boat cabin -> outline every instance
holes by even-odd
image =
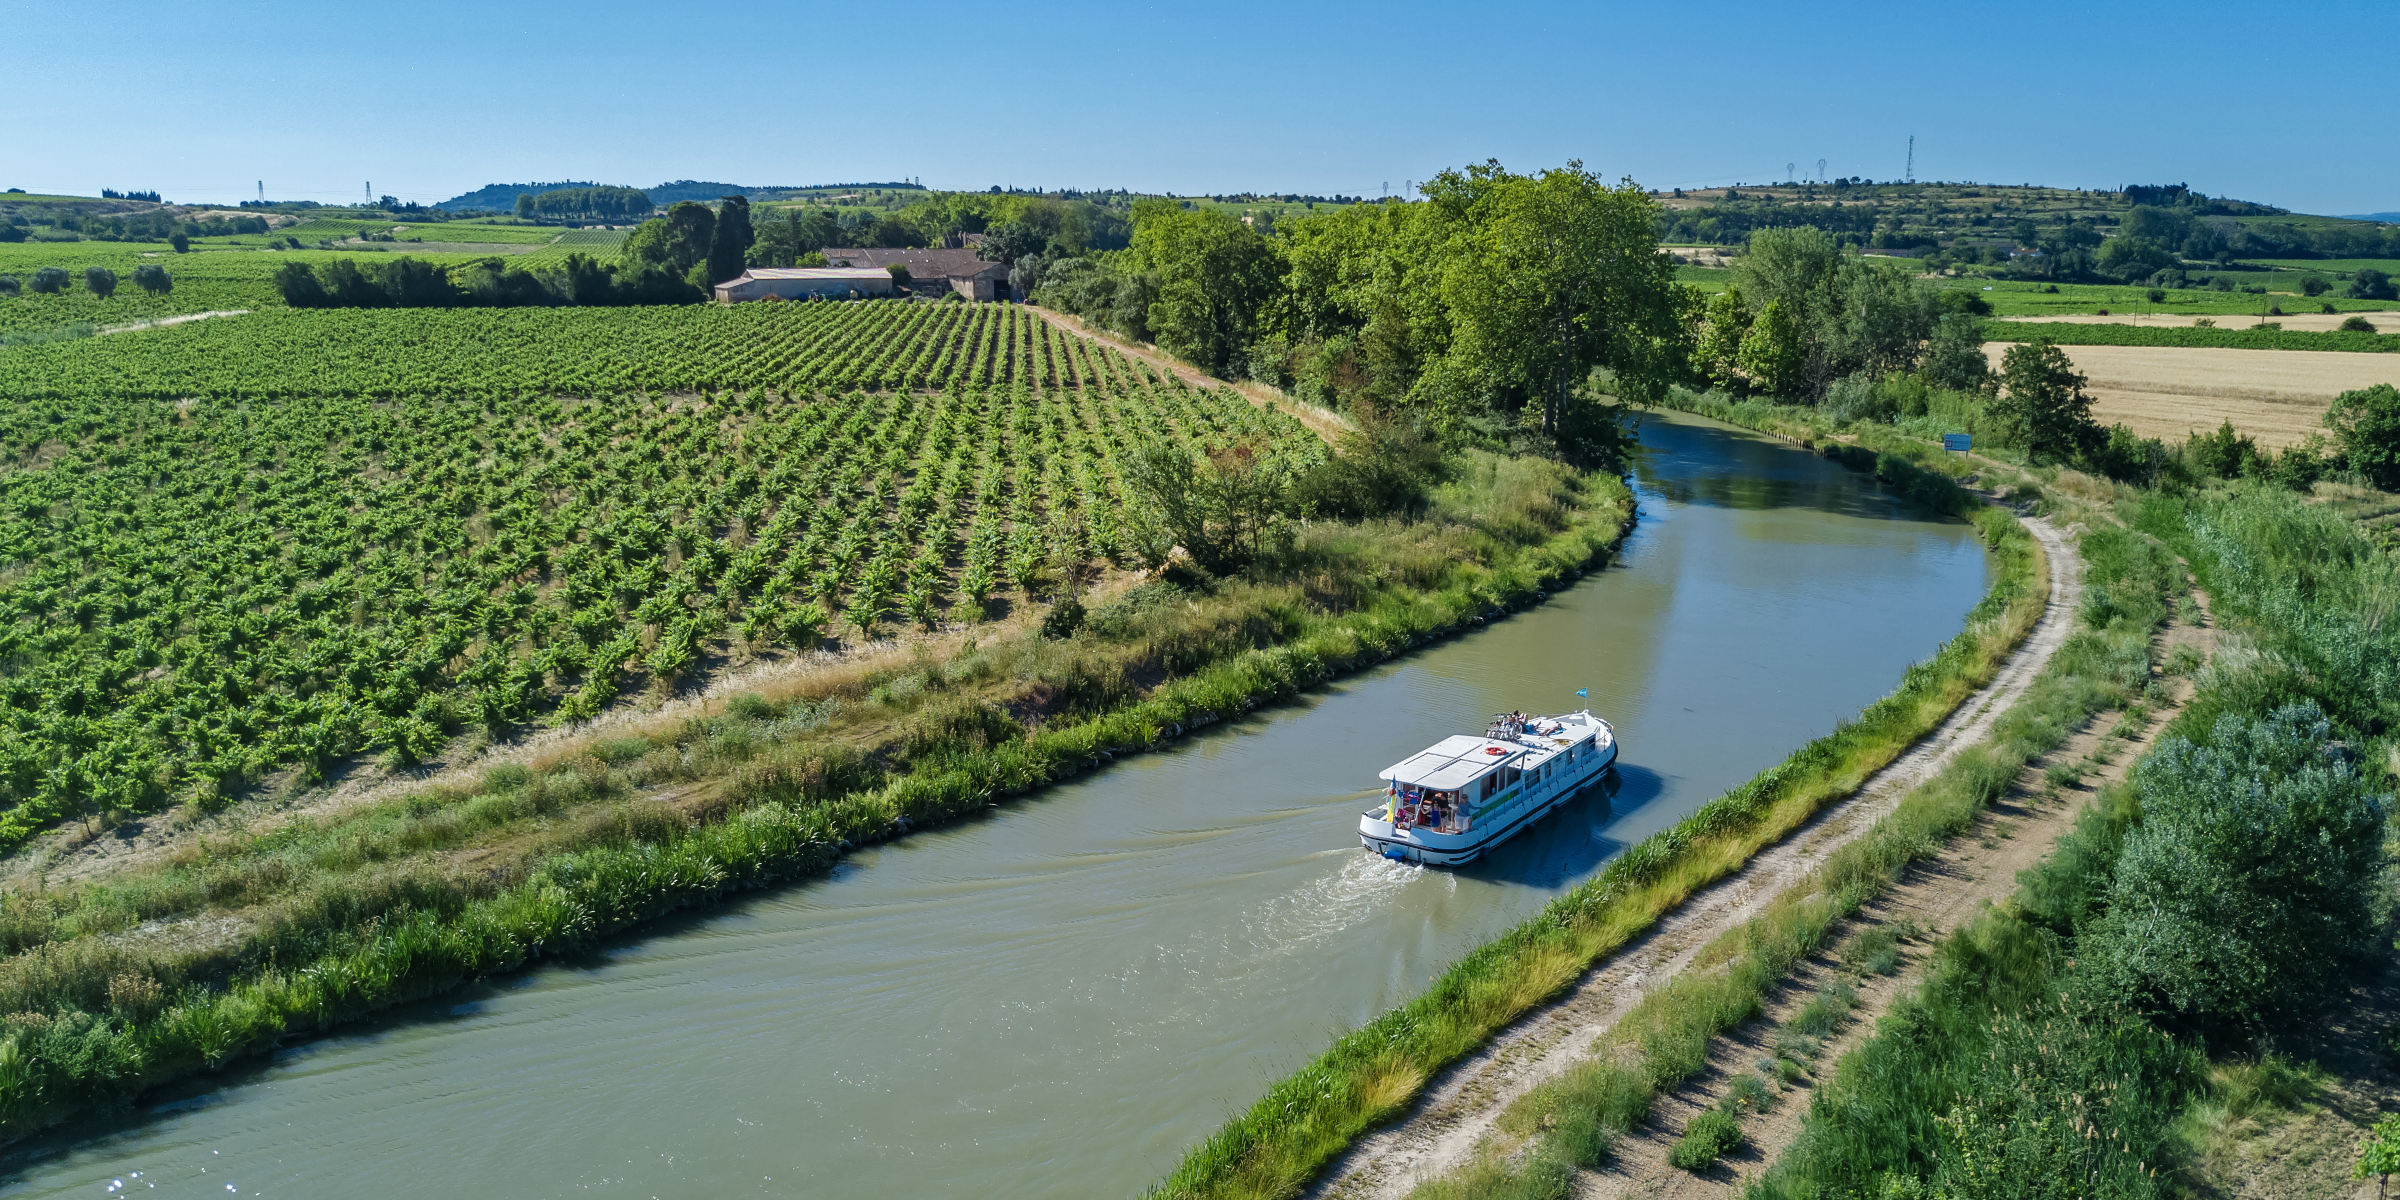
[[[1379,776],[1388,783],[1390,821],[1397,827],[1455,834],[1470,830],[1475,813],[1525,779],[1538,783],[1549,779],[1581,744],[1588,750],[1589,730],[1577,730],[1582,736],[1557,736],[1568,732],[1562,722],[1503,713],[1482,737],[1455,735],[1383,771]]]

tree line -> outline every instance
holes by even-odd
[[[76,233],[86,240],[156,242],[199,237],[269,233],[271,227],[264,217],[252,215],[210,216],[203,219],[181,219],[163,209],[129,214],[86,214],[69,211],[46,215],[49,219],[37,222],[17,213],[0,225],[0,242],[21,242],[27,240],[38,225],[46,225],[61,232]]]
[[[35,270],[27,280],[11,274],[0,274],[0,296],[16,296],[26,291],[38,294],[63,294],[71,289],[74,277],[65,268],[43,267]],[[170,294],[173,287],[172,277],[164,268],[151,264],[143,264],[132,269],[131,280],[135,285],[153,296]],[[95,265],[86,267],[81,274],[85,289],[103,300],[114,295],[121,279],[113,269]]]
[[[1657,248],[1658,204],[1631,183],[1608,184],[1576,162],[1526,175],[1490,162],[1443,173],[1422,186],[1423,202],[1359,205],[1313,213],[1264,228],[1219,210],[1152,198],[1132,203],[1128,244],[1122,250],[1036,261],[1039,270],[1015,273],[1036,299],[1137,339],[1147,340],[1224,378],[1261,378],[1315,402],[1404,413],[1446,444],[1518,445],[1585,459],[1607,458],[1624,442],[1621,403],[1650,401],[1682,378],[1696,293],[1673,282],[1673,264]]]
[[[719,212],[697,202],[680,202],[627,235],[620,263],[602,263],[588,254],[572,253],[558,266],[524,267],[497,255],[449,267],[406,257],[365,262],[344,258],[316,266],[290,261],[279,267],[273,279],[286,304],[301,308],[408,308],[606,306],[696,303],[710,298],[712,285],[741,275],[753,238],[746,198],[728,197]]]
[[[648,216],[655,207],[648,195],[638,189],[610,186],[592,186],[549,190],[538,193],[520,193],[513,206],[516,217],[539,221],[619,221]]]

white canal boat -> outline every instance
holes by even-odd
[[[1616,761],[1618,750],[1610,724],[1585,710],[1554,717],[1502,714],[1481,737],[1454,735],[1380,773],[1387,786],[1384,803],[1361,815],[1360,832],[1363,846],[1390,859],[1436,865],[1464,864],[1525,829],[1602,776]]]

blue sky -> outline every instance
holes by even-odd
[[[2378,102],[2389,95],[2400,8],[2384,2],[2310,4],[1418,4],[554,4],[423,2],[359,7],[271,0],[177,5],[7,0],[0,23],[11,66],[0,113],[0,185],[93,194],[102,186],[162,189],[170,199],[234,201],[263,179],[270,197],[345,200],[371,180],[377,192],[430,202],[482,184],[571,178],[644,185],[675,177],[782,185],[917,176],[930,186],[1124,186],[1147,191],[1374,193],[1488,156],[1523,169],[1574,159],[1657,188],[1782,178],[1787,161],[1838,176],[1899,177],[1914,133],[1917,177],[2098,187],[2167,181],[2312,212],[2400,210],[2400,140]]]

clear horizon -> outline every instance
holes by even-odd
[[[1127,188],[1143,192],[1393,194],[1439,170],[1493,157],[1521,170],[1580,159],[1597,172],[1665,190],[1818,175],[1900,179],[1914,134],[1916,179],[2100,188],[2159,181],[2316,214],[2400,211],[2400,166],[2378,124],[2237,95],[2225,47],[2256,63],[2326,62],[2326,79],[2344,76],[2325,48],[2373,44],[2400,30],[2389,7],[2346,2],[2293,10],[2208,4],[2109,10],[2045,3],[2010,8],[2005,25],[1982,13],[1867,4],[1829,15],[1745,2],[1701,14],[1529,2],[1463,12],[1414,2],[1363,10],[1236,3],[1189,11],[1069,4],[1016,20],[955,4],[913,10],[904,24],[878,12],[778,10],[688,17],[609,0],[574,15],[433,0],[387,31],[349,26],[287,0],[252,0],[208,13],[151,3],[84,6],[35,0],[0,15],[19,66],[15,129],[0,150],[0,186],[95,195],[104,187],[220,204],[256,197],[343,202],[373,191],[427,204],[494,183],[579,179],[638,186],[689,178],[759,186],[921,178],[928,188]],[[2287,66],[2259,86],[2298,96],[2310,81]]]

